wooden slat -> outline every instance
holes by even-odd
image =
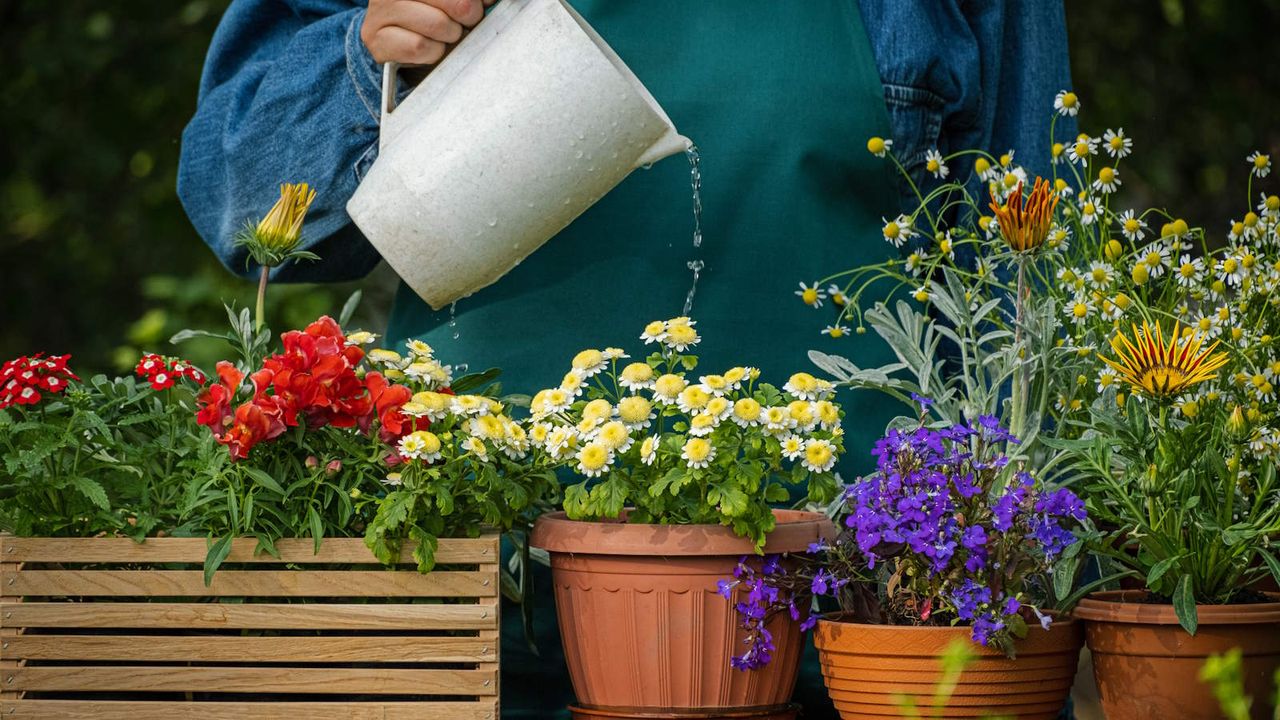
[[[353,636],[341,637],[235,637],[225,636],[21,635],[5,639],[0,659],[18,660],[232,662],[307,662],[324,663],[343,662],[384,663],[465,662],[488,663],[496,661],[497,655],[493,639],[476,637]]]
[[[496,673],[486,670],[251,667],[116,666],[28,666],[5,670],[3,680],[6,686],[21,691],[64,692],[198,692],[422,695],[490,695],[496,691]]]
[[[497,630],[497,618],[492,606],[417,604],[266,604],[83,602],[27,603],[0,604],[0,629],[33,627],[48,628],[228,629],[320,629],[338,631],[363,630],[389,631],[400,630]]]
[[[344,597],[493,597],[498,589],[490,574],[478,572],[439,571],[423,575],[415,571],[307,571],[285,570],[243,571],[226,570],[217,572],[210,586],[205,586],[201,571],[61,570],[12,571],[0,569],[0,582],[10,594],[25,596],[88,597]]]
[[[22,694],[3,684],[3,679],[6,673],[14,671],[22,665],[21,661],[12,659],[2,653],[6,643],[18,637],[23,631],[19,628],[0,625],[0,700],[15,700],[21,698]],[[23,603],[21,597],[8,597],[13,594],[4,583],[0,583],[0,601],[4,606],[15,607],[21,607]],[[0,573],[8,572],[13,573],[19,572],[22,567],[21,563],[11,562],[0,562]],[[0,558],[3,557],[6,542],[12,538],[0,536]]]
[[[208,551],[208,541],[204,538],[153,538],[140,543],[128,538],[10,538],[4,539],[0,548],[0,560],[7,562],[46,562],[124,564],[165,563],[203,563]],[[331,538],[324,540],[319,553],[315,554],[313,541],[309,539],[283,539],[275,542],[280,558],[264,553],[254,554],[256,539],[242,538],[232,541],[232,551],[224,563],[363,564],[379,564],[360,538]],[[489,535],[473,539],[440,539],[436,556],[438,565],[493,563],[498,551],[497,535]],[[410,565],[415,563],[411,554],[413,544],[406,544],[399,564]]]
[[[292,702],[256,703],[250,702],[164,702],[38,700],[0,701],[0,717],[18,720],[175,720],[279,720],[284,717],[302,720],[497,720],[497,700],[486,699],[476,702],[435,702],[427,703],[385,702],[346,703]]]

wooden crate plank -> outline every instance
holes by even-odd
[[[384,570],[357,571],[219,570],[210,586],[205,586],[201,571],[119,570],[0,570],[0,582],[10,594],[22,596],[113,597],[384,597],[493,597],[498,590],[491,574],[478,572],[440,571],[424,574],[411,570],[393,572]]]
[[[0,680],[4,673],[20,668],[23,662],[10,658],[2,653],[7,643],[20,636],[23,630],[19,628],[0,625]],[[0,583],[0,603],[10,606],[23,606],[22,597],[8,597],[11,593],[4,583]],[[22,694],[6,686],[0,681],[0,700],[15,700],[21,698]],[[0,562],[0,573],[6,572],[15,573],[21,571],[22,564],[15,562]],[[0,558],[3,558],[7,543],[13,539],[6,536],[0,536]]]
[[[374,702],[352,703],[286,702],[263,703],[243,702],[165,702],[38,700],[0,701],[0,717],[18,720],[172,720],[177,717],[186,720],[279,720],[283,718],[295,718],[299,720],[497,720],[496,700],[487,699],[476,702]]]
[[[115,661],[268,662],[359,662],[363,663],[496,662],[495,639],[475,637],[339,636],[316,637],[154,636],[21,635],[5,639],[0,654],[0,659],[23,660]]]
[[[64,692],[190,692],[433,695],[491,696],[496,691],[496,672],[485,670],[281,667],[247,667],[103,666],[28,666],[3,670],[3,681],[6,687],[19,691]]]
[[[138,543],[128,538],[11,538],[5,538],[0,551],[0,560],[8,562],[43,562],[122,564],[171,563],[203,563],[208,547],[206,538],[154,538]],[[225,563],[362,564],[379,564],[360,538],[330,538],[323,541],[319,554],[315,554],[313,541],[309,539],[280,539],[276,544],[280,559],[264,553],[254,554],[256,539],[240,538],[232,541],[232,550]],[[493,563],[498,551],[498,540],[496,534],[473,539],[440,539],[436,559],[439,565]],[[399,564],[412,565],[412,544],[407,544]]]
[[[400,630],[497,630],[497,617],[493,606],[475,605],[402,604],[281,604],[85,602],[13,603],[0,604],[0,629],[33,627],[50,628],[227,629],[320,629],[338,631],[363,630],[391,631]]]

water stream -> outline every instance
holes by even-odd
[[[693,246],[699,255],[703,237],[701,225],[702,202],[700,193],[701,187],[700,154],[696,145],[690,143],[685,153],[690,165],[690,179],[692,195],[692,208],[694,224],[693,235]],[[692,283],[684,303],[682,315],[689,316],[691,313],[699,278],[705,266],[701,258],[696,257],[687,262],[687,267],[692,273]]]

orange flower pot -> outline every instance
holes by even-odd
[[[910,698],[926,718],[975,718],[987,716],[1055,720],[1066,703],[1076,670],[1083,637],[1081,623],[1067,618],[1056,619],[1048,631],[1032,626],[1026,639],[1017,644],[1017,659],[1009,659],[999,650],[972,645],[978,658],[965,669],[947,705],[935,716],[930,708],[941,672],[941,657],[952,642],[958,639],[971,643],[969,627],[922,627],[879,625],[846,622],[833,615],[819,620],[814,635],[828,692],[843,720],[902,717],[902,698]]]
[[[762,669],[744,672],[731,667],[729,658],[744,651],[744,636],[731,603],[717,593],[717,581],[730,577],[740,556],[753,554],[753,544],[721,526],[650,525],[569,520],[564,513],[551,513],[538,520],[530,543],[549,552],[562,642],[579,707],[572,708],[575,718],[752,718],[756,720],[788,720],[798,709],[790,704],[803,641],[798,624],[782,613],[769,624],[777,648],[772,662]],[[817,539],[834,537],[834,528],[823,514],[777,510],[777,526],[764,547],[765,553],[802,552]]]
[[[1108,720],[1175,718],[1189,720],[1221,718],[1221,710],[1208,685],[1197,678],[1208,656],[1238,647],[1242,649],[1245,692],[1253,697],[1253,718],[1272,718],[1272,675],[1280,665],[1280,594],[1268,594],[1278,602],[1221,606],[1197,605],[1199,624],[1194,637],[1180,627],[1172,606],[1140,602],[1147,592],[1122,590],[1094,593],[1080,602],[1074,616],[1085,621],[1087,643],[1093,656],[1094,672],[1102,705]]]

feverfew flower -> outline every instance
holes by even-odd
[[[1137,217],[1134,210],[1130,209],[1120,215],[1117,220],[1125,237],[1132,242],[1136,243],[1142,241],[1145,237],[1147,225],[1141,218]]]
[[[1251,171],[1257,178],[1264,178],[1270,173],[1271,165],[1270,156],[1259,151],[1255,151],[1245,159],[1252,165]]]
[[[1103,136],[1106,152],[1112,157],[1118,159],[1128,156],[1132,151],[1132,140],[1128,138],[1124,135],[1123,128],[1115,130],[1108,129]]]
[[[1077,116],[1080,109],[1080,101],[1075,93],[1067,90],[1062,90],[1055,96],[1054,105],[1055,110],[1064,116]]]
[[[885,157],[886,153],[892,148],[893,140],[876,136],[868,139],[866,146],[868,151],[875,156],[881,158]]]
[[[813,287],[809,286],[802,281],[799,285],[800,289],[794,293],[807,305],[814,308],[821,307],[826,297],[825,292],[815,284]]]
[[[925,168],[928,172],[938,179],[944,179],[948,176],[950,172],[949,168],[945,165],[944,160],[940,152],[936,149],[931,149],[926,152]]]
[[[690,469],[706,468],[715,457],[716,449],[710,442],[702,438],[692,437],[684,444],[680,457],[685,460]]]

